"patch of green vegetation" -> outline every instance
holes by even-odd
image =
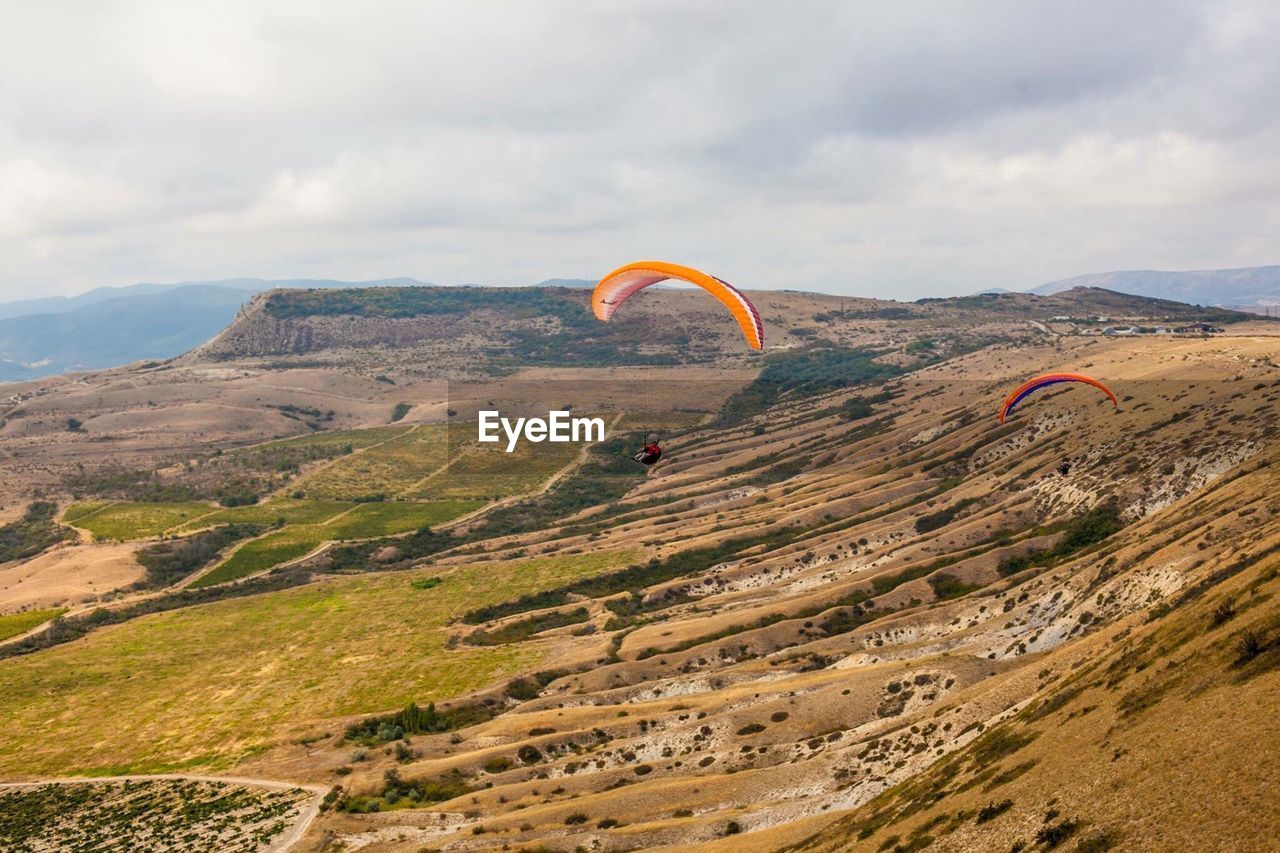
[[[205,496],[191,484],[164,480],[154,469],[106,469],[70,476],[64,481],[68,491],[78,498],[85,496],[106,497],[132,502],[190,502]]]
[[[492,719],[496,712],[492,706],[481,703],[465,704],[438,712],[434,702],[429,702],[425,709],[412,702],[403,709],[393,714],[370,717],[353,724],[346,729],[345,736],[346,740],[368,746],[378,745],[403,738],[408,735],[445,732],[467,727]]]
[[[334,548],[327,553],[335,571],[361,570],[369,561],[370,556],[384,545],[393,545],[402,552],[404,561],[415,560],[472,542],[530,531],[547,529],[558,519],[617,499],[643,478],[644,474],[629,458],[634,435],[617,433],[591,450],[588,461],[546,493],[493,509],[477,520],[465,534],[420,530],[410,536]],[[587,526],[583,525],[571,531],[566,527],[564,536],[586,532]]]
[[[768,409],[789,394],[799,397],[811,396],[874,381],[892,378],[903,373],[902,368],[874,361],[883,351],[872,349],[817,346],[802,350],[772,354],[766,357],[765,368],[751,384],[737,392],[726,401],[719,418],[720,425],[734,425]]]
[[[427,502],[398,502],[362,504],[327,526],[326,539],[365,539],[398,534],[449,521],[483,506],[480,501],[456,500],[442,500]]]
[[[473,610],[464,615],[464,622],[476,624],[524,612],[558,606],[567,603],[570,595],[581,595],[594,598],[601,598],[701,572],[746,550],[762,545],[778,547],[788,544],[808,531],[804,528],[786,527],[753,535],[726,540],[716,545],[682,551],[663,560],[653,559],[644,565],[637,565],[583,579],[560,588],[548,590],[516,600]]]
[[[575,461],[580,453],[581,445],[574,443],[519,443],[513,452],[507,454],[504,443],[479,443],[475,423],[454,423],[449,425],[448,440],[449,467],[425,480],[410,496],[417,498],[452,498],[499,499],[535,491],[559,471]]]
[[[136,559],[146,570],[146,577],[132,586],[137,589],[158,589],[172,585],[212,562],[222,550],[234,543],[248,537],[259,535],[264,529],[259,525],[237,524],[215,528],[184,539],[165,541],[137,551]]]
[[[844,402],[839,409],[840,416],[845,420],[852,421],[864,419],[874,414],[874,405],[892,400],[894,395],[886,391],[872,396],[855,395]]]
[[[402,428],[400,433],[336,461],[304,477],[298,484],[308,497],[335,500],[366,500],[372,495],[393,496],[408,493],[427,477],[440,470],[448,460],[448,428],[441,424],[420,424]]]
[[[163,772],[178,769],[221,769],[272,744],[296,738],[300,729],[337,718],[459,696],[535,668],[546,651],[536,644],[448,648],[449,626],[465,609],[566,582],[609,566],[618,556],[606,553],[549,557],[497,564],[479,564],[407,576],[396,573],[347,577],[192,606],[224,594],[231,587],[179,591],[137,603],[132,612],[96,611],[115,628],[83,634],[89,617],[57,620],[81,624],[81,641],[30,653],[0,661],[0,774],[55,775],[89,772]],[[60,713],[78,721],[55,737],[32,739],[29,732]],[[245,583],[254,594],[269,590],[271,583],[296,583],[288,570]],[[426,595],[409,588],[413,578],[442,576],[445,581]],[[129,708],[128,715],[102,713],[102,708]],[[362,677],[350,677],[357,661]]]
[[[1051,566],[1064,559],[1105,540],[1125,526],[1115,503],[1105,503],[1085,512],[1068,523],[1061,539],[1052,548],[1032,551],[1002,559],[998,566],[998,572],[1003,576],[1009,576],[1033,567]]]
[[[472,793],[474,789],[467,784],[459,771],[454,770],[440,777],[427,777],[410,780],[403,779],[395,768],[385,771],[383,786],[377,795],[354,796],[340,799],[336,805],[338,810],[350,813],[365,813],[418,807],[447,801]]]
[[[65,539],[69,532],[56,523],[57,505],[51,502],[38,501],[30,504],[21,518],[0,527],[0,563],[28,558]]]
[[[215,849],[229,853],[245,853],[264,849],[289,827],[311,795],[303,789],[269,789],[218,782],[186,780],[149,780],[108,783],[51,784],[0,792],[0,850],[102,850]]]
[[[985,767],[1020,750],[1038,738],[1038,733],[1031,731],[1017,732],[1010,726],[1004,725],[987,732],[972,744],[969,751],[977,767]]]
[[[960,597],[981,588],[981,585],[968,583],[948,573],[942,572],[929,577],[928,582],[932,588],[937,599],[942,600],[947,600]]]
[[[570,610],[554,611],[511,622],[487,631],[476,631],[465,637],[465,642],[472,645],[500,645],[524,641],[543,631],[588,621],[590,614],[585,606]]]
[[[66,612],[66,608],[51,608],[45,609],[33,610],[10,614],[0,615],[0,641],[23,634],[45,622],[57,618]]]
[[[915,522],[915,529],[917,533],[925,533],[937,530],[951,523],[960,512],[978,501],[973,498],[966,498],[935,512],[919,516]]]
[[[300,526],[259,538],[246,543],[238,549],[223,563],[191,584],[192,588],[208,587],[259,573],[304,555],[315,548],[323,539],[319,531],[324,530],[318,526]]]
[[[205,503],[191,502],[171,503],[149,502],[119,502],[98,509],[91,513],[77,513],[73,516],[64,515],[64,519],[76,518],[75,525],[88,531],[98,540],[129,541],[157,536],[171,529],[217,512],[217,508]],[[78,509],[73,506],[68,512]]]
[[[226,524],[301,525],[322,523],[351,508],[353,503],[344,502],[279,498],[254,505],[216,511],[171,532],[180,533],[209,526]]]
[[[398,402],[393,409],[390,420],[394,423],[403,419],[413,407],[409,404],[404,402]]]

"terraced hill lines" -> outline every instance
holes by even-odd
[[[0,735],[0,768],[11,774],[200,767],[337,789],[298,849],[782,849],[1072,849],[1202,849],[1275,836],[1275,815],[1263,798],[1280,762],[1267,760],[1280,681],[1280,539],[1277,338],[1095,339],[1034,329],[1042,303],[1021,295],[901,305],[778,295],[785,344],[756,376],[710,351],[696,369],[733,378],[705,418],[672,417],[662,464],[643,472],[627,460],[634,437],[616,433],[584,455],[501,468],[508,457],[466,445],[468,425],[385,424],[393,401],[413,400],[408,368],[379,378],[382,437],[362,449],[316,435],[272,444],[226,466],[198,456],[175,463],[146,488],[201,483],[199,473],[255,472],[275,495],[252,507],[218,508],[208,501],[105,505],[94,497],[68,514],[87,529],[97,522],[192,536],[212,519],[260,524],[236,554],[306,545],[322,532],[355,540],[289,564],[254,567],[236,583],[208,585],[170,593],[163,613],[107,614],[71,641],[0,660],[0,714],[17,722]],[[430,361],[454,315],[386,316],[381,296],[346,318],[286,305],[275,326],[257,319],[218,341],[219,369],[238,370],[237,342],[267,350],[303,327],[401,335],[386,349]],[[1119,410],[1080,389],[1049,389],[998,426],[994,415],[1009,386],[1050,368],[1097,374],[1122,395]],[[546,341],[503,314],[490,365],[504,372],[513,353],[542,359]],[[528,374],[472,375],[467,400],[532,398]],[[602,350],[552,304],[539,317],[588,361]],[[1151,304],[1084,292],[1052,303],[1120,314]],[[417,514],[471,499],[488,503],[472,514],[420,531]],[[313,357],[373,365],[372,354],[312,340]],[[696,392],[675,383],[672,409],[687,408]],[[124,724],[99,712],[112,704],[132,709]],[[645,357],[670,355],[668,329]],[[212,369],[196,354],[174,370]],[[663,419],[623,414],[639,430]],[[1184,790],[1210,806],[1183,809]]]
[[[893,423],[873,436],[859,435],[856,420],[810,419],[817,404],[778,409],[761,436],[753,428],[689,437],[676,472],[658,471],[587,537],[526,534],[509,543],[569,548],[638,545],[663,556],[720,545],[723,551],[669,570],[661,556],[623,593],[595,593],[586,585],[564,605],[520,606],[481,626],[492,631],[586,605],[598,630],[603,602],[615,653],[553,679],[519,707],[471,732],[444,758],[431,736],[413,739],[424,757],[400,768],[401,778],[438,778],[453,771],[494,785],[413,815],[365,816],[350,838],[393,825],[410,843],[447,846],[482,833],[503,843],[595,839],[610,845],[691,844],[741,830],[750,845],[795,842],[841,809],[856,808],[958,751],[978,748],[1003,785],[1015,785],[1017,765],[998,762],[1019,747],[982,739],[1019,712],[1044,682],[1037,658],[1059,653],[1054,672],[1087,658],[1094,633],[1136,623],[1233,557],[1207,562],[1197,544],[1260,514],[1229,471],[1266,483],[1277,451],[1264,449],[1275,392],[1262,367],[1206,388],[1164,386],[1146,406],[1130,405],[1118,416],[1092,418],[1093,401],[1049,394],[1012,429],[996,429],[988,416],[999,389],[976,400],[968,387],[900,393],[866,418],[893,411]],[[724,470],[782,447],[802,462],[788,477],[743,494],[745,477]],[[352,792],[395,791],[370,773],[350,783]],[[1240,550],[1264,549],[1267,535],[1238,537]],[[1157,472],[1171,463],[1200,473],[1163,479]],[[1204,461],[1230,449],[1234,463],[1221,471]],[[1077,462],[1066,477],[1055,470],[1064,453]],[[478,816],[462,822],[435,818],[468,810]],[[1171,502],[1150,510],[1152,489]],[[1171,417],[1177,404],[1190,405],[1188,417]],[[836,406],[853,390],[823,399]]]

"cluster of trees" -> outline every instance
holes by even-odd
[[[154,589],[169,586],[209,564],[226,548],[233,543],[259,534],[265,530],[264,526],[251,524],[231,524],[208,530],[187,538],[157,543],[139,551],[135,557],[147,572],[145,578],[133,585],[137,589]]]
[[[483,703],[460,705],[439,712],[432,701],[425,709],[412,702],[396,713],[367,718],[349,726],[344,735],[348,741],[371,746],[402,739],[408,735],[436,733],[450,731],[481,723],[496,715],[491,706]]]
[[[29,505],[23,517],[16,521],[0,526],[0,563],[28,558],[63,540],[67,531],[54,521],[58,507],[53,502],[37,501]]]
[[[875,349],[838,347],[824,342],[802,350],[767,355],[764,369],[753,382],[730,397],[724,406],[719,419],[721,425],[736,424],[764,411],[775,404],[786,394],[793,393],[799,396],[811,396],[874,381],[890,379],[901,374],[903,368],[875,361],[883,352]]]

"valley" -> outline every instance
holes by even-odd
[[[7,781],[180,772],[275,780],[327,793],[295,850],[722,849],[781,850],[1198,849],[1212,841],[1243,849],[1280,832],[1265,793],[1276,781],[1274,708],[1280,691],[1280,504],[1275,503],[1280,335],[1265,319],[1092,289],[899,303],[788,292],[758,293],[771,355],[753,357],[701,295],[678,289],[647,291],[609,326],[579,321],[581,292],[366,288],[265,292],[213,340],[174,360],[5,386],[0,455],[9,560],[0,564],[0,715],[0,770]],[[561,407],[607,420],[606,441],[589,445],[521,443],[515,453],[475,441],[478,409],[537,415]],[[1106,379],[1119,405],[1086,387],[1054,386],[997,424],[1002,399],[1028,375],[1073,370]],[[1224,333],[1106,337],[1069,315],[1147,326],[1213,323]],[[647,472],[628,459],[647,432],[663,435],[664,461]],[[1172,808],[1189,797],[1214,809]]]

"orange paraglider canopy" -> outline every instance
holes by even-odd
[[[1055,384],[1067,382],[1077,382],[1090,385],[1102,391],[1110,398],[1114,405],[1118,406],[1118,401],[1116,395],[1100,381],[1086,375],[1074,373],[1049,373],[1032,378],[1020,386],[1006,398],[999,414],[999,423],[1004,423],[1007,417],[1016,406],[1025,398],[1039,389]]]
[[[728,308],[739,324],[749,345],[758,350],[763,348],[764,330],[760,314],[742,292],[723,280],[689,267],[660,261],[641,261],[623,266],[606,275],[597,285],[592,296],[592,306],[595,317],[607,322],[623,302],[641,289],[668,279],[678,279],[698,286],[709,292]]]

